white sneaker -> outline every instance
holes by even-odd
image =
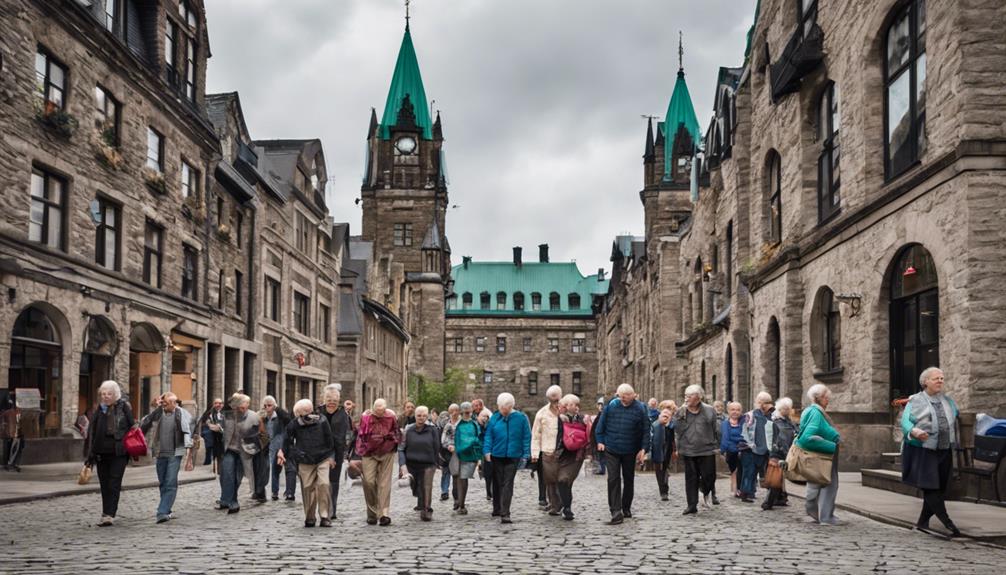
[[[708,494],[703,494],[702,501],[703,506],[706,508],[710,508],[710,494],[706,493]]]
[[[111,516],[103,515],[100,521],[97,525],[100,526],[111,526],[113,523],[113,519]]]

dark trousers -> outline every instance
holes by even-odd
[[[544,465],[542,457],[542,453],[539,453],[535,470],[538,482],[538,502],[545,502],[547,499],[546,489],[544,477]]]
[[[743,471],[742,483],[738,485],[743,495],[754,498],[757,489],[759,476],[764,478],[765,470],[767,464],[768,458],[767,454],[759,455],[750,450],[745,450],[740,452],[741,463]]]
[[[330,516],[332,519],[336,518],[337,501],[340,485],[340,478],[344,462],[344,458],[341,454],[337,454],[336,461],[336,466],[330,469],[329,474],[330,486],[331,512]]]
[[[261,500],[266,500],[266,488],[269,482],[269,464],[268,449],[261,451],[253,457],[253,466],[254,498]]]
[[[214,456],[215,439],[213,431],[207,431],[202,433],[203,443],[205,452],[203,465],[210,465]]]
[[[663,497],[669,494],[668,474],[670,465],[669,461],[654,463],[654,469],[656,480],[658,484],[659,494]]]
[[[493,497],[495,481],[495,477],[493,471],[493,465],[491,461],[483,461],[482,464],[483,477],[485,482],[487,498],[492,499]]]
[[[938,489],[923,489],[923,507],[918,521],[919,525],[927,525],[934,514],[945,526],[950,522],[945,503],[945,495],[949,480],[952,467],[952,452],[949,448],[945,450],[934,450],[938,461],[937,468],[939,484]]]
[[[282,472],[285,478],[284,495],[287,497],[294,497],[298,474],[297,469],[297,464],[288,459],[284,466],[279,466],[276,457],[278,453],[278,449],[269,451],[271,474],[271,489],[273,496],[278,496],[279,490],[279,479]]]
[[[494,457],[492,460],[493,482],[493,513],[502,517],[509,517],[514,485],[514,481],[517,470],[518,462],[517,458]]]
[[[770,509],[777,505],[784,505],[788,503],[788,495],[785,490],[785,482],[782,488],[770,488],[762,507],[766,509]]]
[[[608,470],[607,479],[607,489],[609,508],[612,518],[630,511],[634,493],[635,454],[619,454],[604,450],[605,464]]]
[[[711,493],[715,483],[715,455],[706,455],[704,456],[682,456],[685,474],[686,494],[687,505],[689,509],[697,508],[699,490],[705,495]]]
[[[406,466],[410,475],[413,477],[414,483],[413,493],[417,499],[417,505],[424,513],[432,511],[432,491],[436,466],[430,463],[419,463],[406,461]]]
[[[99,455],[95,464],[99,481],[102,500],[102,512],[103,516],[115,517],[117,512],[124,473],[128,463],[129,456]]]
[[[4,467],[7,468],[11,467],[15,468],[19,468],[22,460],[26,443],[24,437],[10,438],[4,439]]]

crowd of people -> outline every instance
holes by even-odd
[[[635,473],[648,466],[654,471],[661,501],[670,500],[668,477],[675,464],[683,467],[685,482],[684,516],[721,504],[716,492],[718,458],[729,471],[731,495],[745,503],[754,503],[760,487],[764,492],[763,511],[789,505],[781,470],[791,479],[806,481],[805,512],[814,523],[835,525],[840,435],[827,411],[832,394],[824,384],[811,385],[798,420],[790,397],[774,400],[766,391],[756,395],[753,408],[745,412],[740,402],[706,402],[704,389],[696,385],[686,387],[680,408],[673,400],[641,402],[630,384],[620,385],[611,401],[599,400],[597,415],[582,414],[578,397],[553,384],[545,393],[546,402],[531,419],[516,407],[513,394],[500,393],[491,412],[479,398],[452,405],[441,414],[408,401],[398,415],[380,398],[354,421],[352,400],[342,401],[339,385],[326,386],[320,406],[301,398],[287,414],[270,395],[265,397],[260,411],[253,411],[248,395],[234,394],[225,405],[219,398],[198,418],[192,418],[170,391],[158,398],[152,412],[137,422],[117,383],[107,380],[99,390],[101,402],[88,423],[84,465],[96,467],[102,492],[102,527],[113,524],[128,458],[123,440],[135,426],[148,435],[160,489],[157,523],[171,520],[180,469],[192,470],[199,436],[206,447],[204,463],[216,467],[221,491],[215,507],[231,514],[240,512],[239,490],[246,477],[250,499],[263,504],[269,486],[274,501],[279,499],[282,479],[284,499],[294,502],[296,484],[300,482],[305,527],[330,527],[336,515],[342,471],[362,484],[368,525],[391,525],[390,501],[396,463],[399,483],[410,487],[421,522],[433,520],[435,489],[439,484],[441,500],[453,499],[453,513],[467,515],[470,481],[481,474],[494,519],[510,524],[515,476],[527,466],[537,473],[540,506],[548,515],[574,520],[573,486],[587,457],[594,459],[597,474],[606,475],[610,524],[617,525],[632,517]],[[926,496],[917,527],[926,531],[934,514],[954,536],[961,534],[947,515],[943,498],[949,478],[951,448],[956,442],[956,404],[943,393],[944,372],[930,367],[920,376],[921,391],[910,399],[901,422],[904,433],[904,481],[921,489]]]

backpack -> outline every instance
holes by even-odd
[[[586,423],[577,421],[564,422],[562,426],[562,439],[563,447],[568,451],[578,451],[586,447],[589,441],[590,433],[590,428]]]

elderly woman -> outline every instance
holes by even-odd
[[[417,507],[422,521],[430,521],[432,517],[432,490],[435,472],[437,468],[437,456],[441,447],[439,429],[429,421],[429,409],[425,406],[418,406],[415,410],[415,422],[407,425],[402,435],[402,442],[398,445],[399,463],[399,479],[403,477],[406,468],[413,479],[413,492],[417,498]]]
[[[382,397],[374,401],[373,410],[367,410],[361,417],[356,443],[355,453],[362,458],[362,477],[363,489],[367,507],[367,523],[371,525],[378,524],[385,527],[392,523],[389,515],[392,475],[397,447],[401,440],[401,431],[398,427],[394,412],[387,408],[386,402]]]
[[[329,471],[334,465],[335,444],[329,424],[320,415],[313,413],[314,405],[310,399],[301,399],[294,406],[294,419],[286,426],[282,450],[278,453],[277,458],[281,465],[285,464],[287,455],[297,464],[297,469],[302,488],[302,496],[305,514],[305,527],[314,527],[316,515],[320,518],[320,527],[331,527],[331,507]]]
[[[460,406],[460,418],[456,423],[446,426],[442,434],[441,443],[452,455],[448,467],[450,473],[454,479],[454,483],[457,493],[455,508],[456,514],[467,515],[467,509],[465,504],[469,480],[474,477],[477,464],[482,458],[482,432],[480,424],[472,419],[473,411],[472,403],[464,402]]]
[[[454,510],[458,510],[458,498],[456,484],[453,490],[451,488],[451,473],[449,467],[450,455],[446,453],[441,453],[441,465],[445,461],[449,463],[443,466],[441,470],[440,490],[441,500],[446,501],[453,493],[454,503]],[[449,405],[446,413],[441,416],[437,426],[442,439],[444,433],[448,427],[453,427],[459,421],[460,415],[460,408],[458,404],[454,403]]]
[[[85,465],[92,467],[96,465],[102,500],[102,516],[98,526],[111,526],[117,512],[123,476],[129,459],[124,447],[123,440],[126,434],[136,423],[129,404],[123,400],[120,386],[114,381],[109,380],[102,383],[98,390],[100,399],[99,405],[92,415],[88,425],[89,433],[84,443]]]
[[[560,401],[563,396],[560,386],[552,385],[546,391],[547,404],[540,408],[536,414],[532,426],[531,449],[532,463],[538,464],[539,480],[539,501],[545,501],[545,509],[550,515],[559,516],[561,507],[557,488],[558,456],[557,449],[559,434],[559,427]]]
[[[830,401],[831,393],[825,384],[815,384],[807,391],[807,397],[811,404],[802,411],[800,422],[800,433],[794,443],[805,451],[831,455],[832,462],[830,483],[826,486],[810,482],[807,483],[805,507],[808,515],[815,521],[824,525],[838,525],[838,520],[834,515],[834,511],[838,487],[838,464],[840,435],[833,425],[826,411]]]
[[[743,471],[743,480],[741,484],[741,501],[746,502],[753,502],[756,494],[758,476],[764,477],[772,440],[772,423],[769,415],[774,407],[771,395],[764,391],[757,394],[755,401],[755,407],[746,415],[742,426],[743,446],[740,452]]]
[[[743,470],[740,463],[740,447],[743,442],[742,405],[738,402],[730,402],[727,406],[727,417],[720,421],[720,452],[723,456],[730,472],[731,486],[731,491],[737,499],[741,497],[740,486],[743,480]]]
[[[776,401],[772,424],[772,441],[769,456],[769,465],[778,466],[781,461],[785,461],[790,448],[798,432],[798,426],[791,419],[793,407],[792,399],[785,397]],[[775,506],[788,506],[788,498],[785,489],[785,481],[780,488],[770,488],[767,496],[762,505],[762,509],[770,510]]]
[[[674,426],[673,419],[674,411],[668,407],[663,409],[651,426],[651,444],[650,458],[654,466],[655,477],[658,485],[658,490],[662,501],[669,501],[669,494],[668,475],[674,449]]]
[[[513,395],[503,392],[497,398],[498,411],[493,414],[486,425],[483,444],[484,461],[492,463],[493,475],[493,511],[492,516],[501,518],[501,524],[511,524],[510,512],[515,476],[519,466],[526,463],[531,454],[531,430],[527,415],[514,409],[515,401]]]
[[[944,391],[944,372],[938,368],[930,366],[921,373],[919,380],[922,390],[910,397],[902,415],[901,426],[904,433],[902,452],[902,482],[922,490],[924,503],[915,528],[928,533],[930,519],[934,514],[954,538],[962,535],[948,515],[944,499],[952,466],[952,450],[958,441],[956,424],[959,414],[956,404]]]
[[[238,491],[243,475],[247,477],[255,492],[253,463],[255,455],[261,450],[258,436],[260,419],[257,413],[249,410],[250,400],[249,396],[237,393],[233,395],[229,402],[231,409],[224,411],[224,417],[221,426],[223,434],[224,449],[220,473],[221,495],[216,509],[227,509],[229,514],[239,513]]]
[[[580,398],[572,393],[561,397],[556,450],[557,458],[557,465],[556,486],[561,507],[561,513],[564,520],[574,520],[572,509],[572,485],[578,476],[589,446],[589,427],[584,417],[580,412]]]
[[[279,497],[279,482],[281,471],[285,476],[285,496],[287,501],[293,501],[296,484],[297,471],[295,465],[291,462],[286,465],[279,464],[277,457],[283,446],[286,428],[292,419],[289,413],[278,407],[276,400],[273,396],[267,395],[263,400],[263,409],[259,412],[259,416],[265,424],[269,439],[269,447],[268,462],[271,468],[271,484],[272,500],[276,501]]]

